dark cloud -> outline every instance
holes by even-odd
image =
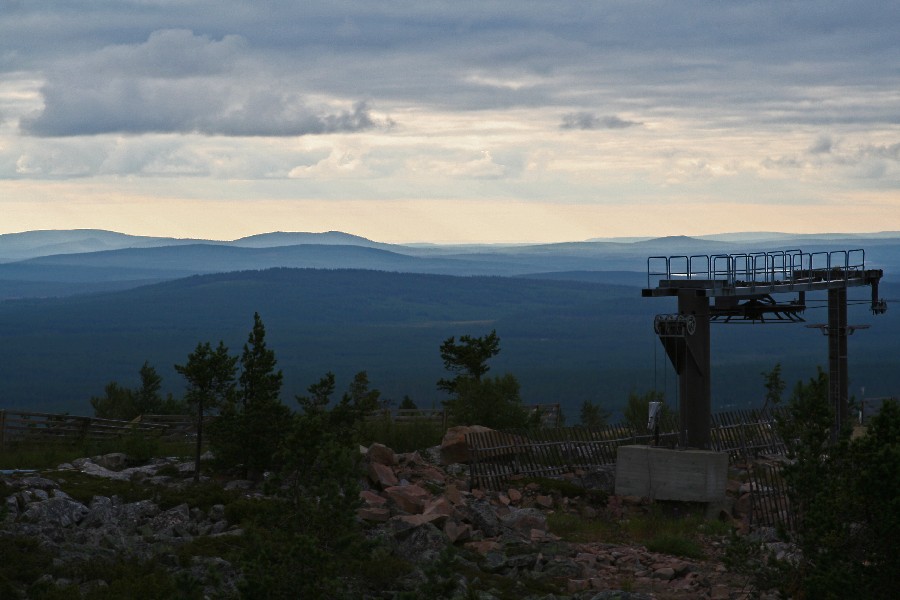
[[[562,129],[594,130],[597,129],[623,129],[642,125],[642,123],[623,119],[617,116],[598,117],[592,113],[586,112],[577,112],[564,115],[560,127]]]
[[[70,62],[51,74],[41,91],[45,103],[41,110],[22,119],[20,125],[25,133],[36,136],[59,137],[113,133],[194,133],[235,136],[293,136],[362,131],[390,124],[375,119],[365,102],[345,102],[348,108],[309,102],[302,92],[291,89],[291,82],[267,81],[266,74],[249,70],[240,54],[244,44],[240,37],[230,36],[215,40],[183,30],[154,32],[143,44],[109,46],[82,58],[74,70]]]
[[[771,1],[748,3],[710,1],[562,3],[547,11],[545,3],[477,0],[363,3],[347,0],[248,3],[235,0],[198,0],[188,3],[13,3],[0,21],[0,72],[33,72],[44,81],[42,112],[22,121],[23,129],[35,135],[72,135],[95,132],[202,131],[241,135],[283,135],[363,129],[377,124],[372,116],[351,107],[362,98],[382,110],[411,106],[451,110],[478,110],[513,107],[551,107],[565,113],[562,129],[613,129],[641,125],[618,117],[591,115],[592,107],[601,106],[612,115],[639,111],[640,115],[687,116],[718,126],[794,123],[827,124],[896,123],[897,45],[896,23],[900,21],[900,4],[866,0],[829,0],[818,4],[815,11],[799,10],[794,3]],[[254,114],[255,92],[271,95],[270,114]]]

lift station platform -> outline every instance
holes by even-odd
[[[680,416],[680,446],[687,448],[710,449],[711,390],[710,385],[710,323],[802,323],[807,291],[827,291],[828,325],[821,328],[828,337],[829,353],[829,398],[835,408],[835,434],[849,419],[847,356],[847,337],[854,329],[847,324],[847,290],[851,287],[871,286],[871,306],[873,314],[885,313],[886,303],[878,297],[878,285],[883,273],[881,269],[866,269],[865,251],[861,249],[805,253],[798,249],[737,254],[649,257],[647,263],[647,287],[642,290],[642,297],[677,297],[678,313],[656,315],[653,326],[679,378]],[[795,294],[790,300],[780,301],[775,297],[782,294]]]

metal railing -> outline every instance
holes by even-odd
[[[779,283],[788,284],[806,282],[813,279],[826,282],[846,280],[861,275],[865,270],[865,249],[825,251],[805,253],[798,249],[789,249],[769,252],[754,252],[733,254],[652,256],[647,259],[647,280],[648,288],[659,286],[662,281],[687,280],[718,281],[730,286],[743,285],[769,285]]]

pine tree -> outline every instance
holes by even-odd
[[[197,433],[194,481],[198,483],[200,472],[200,458],[202,450],[203,423],[205,414],[228,404],[234,398],[237,357],[229,356],[227,348],[221,340],[214,351],[209,342],[199,343],[194,351],[188,357],[187,362],[183,365],[175,365],[175,370],[187,379],[187,389],[184,399],[197,410]]]

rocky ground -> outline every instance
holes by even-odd
[[[458,462],[451,445],[419,453],[396,454],[378,443],[361,450],[361,504],[357,514],[371,538],[379,539],[396,556],[418,566],[397,589],[413,589],[428,565],[442,564],[452,554],[451,576],[479,590],[478,598],[571,598],[579,600],[625,600],[709,598],[718,600],[751,598],[746,578],[729,571],[722,562],[726,537],[721,526],[713,529],[718,533],[698,536],[705,558],[687,558],[651,552],[643,546],[595,538],[561,537],[552,530],[553,519],[570,514],[575,522],[623,521],[651,510],[647,499],[616,497],[604,489],[574,493],[575,480],[561,483],[514,481],[503,490],[487,491],[469,488],[467,465]],[[185,573],[205,586],[209,598],[235,597],[241,573],[224,559],[212,557],[179,558],[178,548],[195,539],[243,535],[237,524],[227,522],[224,504],[160,506],[154,489],[190,486],[193,464],[175,459],[159,459],[133,467],[121,453],[81,459],[42,473],[2,473],[2,489],[7,493],[1,535],[29,536],[52,552],[58,564],[125,556],[154,561]],[[137,500],[98,495],[80,501],[64,490],[75,476],[117,479],[146,487],[146,498]],[[258,486],[250,481],[223,481],[224,488],[240,490],[243,495],[262,495]],[[731,511],[713,516],[739,528],[741,521]],[[76,582],[83,590],[106,584],[101,577]],[[41,575],[60,587],[74,582]],[[740,483],[732,485],[739,500]],[[391,589],[377,597],[391,598]]]

